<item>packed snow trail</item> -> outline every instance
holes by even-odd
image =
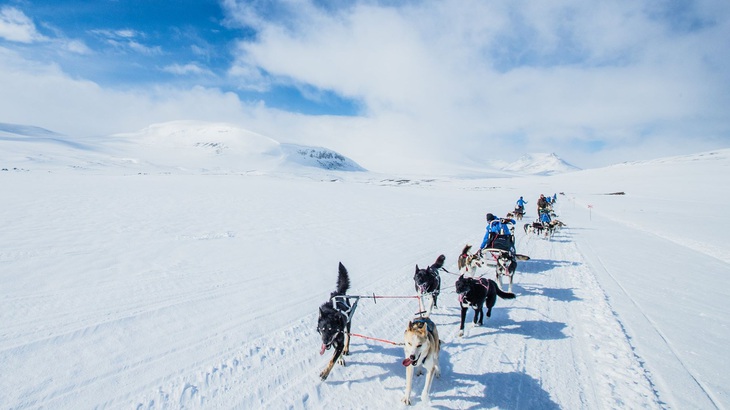
[[[454,276],[442,272],[443,289],[439,308],[433,315],[443,341],[442,376],[433,383],[431,405],[452,408],[660,408],[657,396],[604,294],[576,248],[571,229],[564,229],[550,240],[518,232],[518,249],[534,258],[519,265],[515,288],[518,298],[514,301],[498,300],[491,317],[483,327],[471,327],[471,310],[467,317],[467,334],[458,338],[459,309],[453,289]],[[347,367],[336,366],[326,383],[319,382],[317,375],[329,356],[317,356],[319,338],[315,330],[316,313],[243,347],[244,352],[215,367],[227,370],[226,377],[217,379],[220,384],[211,386],[208,372],[196,380],[180,381],[173,390],[195,391],[183,399],[184,406],[247,408],[398,408],[403,392],[405,371],[401,364],[403,349],[390,344],[353,337]],[[419,307],[413,299],[370,301],[363,299],[353,320],[353,332],[400,343],[406,323]],[[382,295],[413,295],[411,267],[393,267],[391,283],[377,284],[367,291]],[[160,388],[160,396],[141,403],[142,407],[153,408],[170,395]],[[425,408],[419,397],[424,378],[416,378],[414,408]],[[482,272],[492,278],[492,267]],[[447,266],[448,271],[455,272],[455,266]],[[357,281],[357,273],[352,272],[353,281]]]
[[[634,224],[628,225],[605,213],[593,213],[588,220],[587,212],[570,212],[566,214],[585,225],[585,229],[576,231],[577,243],[583,256],[611,298],[612,305],[631,339],[632,344],[650,372],[652,381],[657,385],[661,399],[666,407],[686,409],[728,408],[730,400],[724,389],[730,382],[725,363],[712,353],[730,340],[730,319],[719,307],[702,301],[720,300],[730,287],[730,264],[698,250],[679,245],[677,239],[670,240],[642,230]],[[677,230],[677,235],[689,235]],[[690,351],[681,346],[692,346]]]
[[[339,260],[350,270],[353,294],[412,295],[415,264],[427,266],[441,253],[447,255],[447,269],[456,272],[456,257],[466,243],[478,246],[484,233],[484,212],[514,203],[513,180],[487,185],[470,181],[432,182],[423,186],[381,186],[376,180],[335,182],[302,178],[265,176],[141,175],[137,176],[39,175],[28,173],[0,179],[13,192],[0,211],[0,223],[7,234],[0,238],[0,320],[0,362],[7,371],[0,372],[0,407],[7,408],[317,408],[391,408],[400,406],[405,382],[401,347],[354,337],[346,367],[336,366],[324,384],[317,378],[329,356],[318,356],[320,340],[316,330],[317,309],[334,289]],[[516,230],[518,251],[533,258],[518,265],[514,289],[518,299],[499,301],[483,327],[467,327],[465,337],[458,338],[459,311],[451,274],[444,273],[440,307],[433,316],[443,340],[442,377],[432,385],[432,406],[450,408],[681,408],[684,403],[668,395],[683,379],[659,379],[656,364],[665,355],[643,351],[639,342],[646,336],[627,319],[639,311],[670,344],[668,349],[718,408],[725,400],[706,370],[678,347],[699,345],[663,326],[661,297],[692,297],[691,287],[669,286],[659,294],[651,283],[620,282],[632,304],[620,303],[613,289],[598,280],[608,271],[621,282],[620,273],[602,254],[604,238],[586,235],[603,232],[618,236],[634,236],[635,228],[614,224],[599,230],[580,213],[563,212],[567,227],[548,240]],[[352,321],[354,333],[400,342],[406,325],[418,309],[415,299],[363,300]],[[713,266],[680,248],[681,265],[665,267],[676,283],[683,283],[680,273],[696,259],[707,274],[721,272],[724,265]],[[701,328],[685,327],[715,343],[721,339],[720,312],[709,307],[698,313],[711,315]],[[654,256],[642,266],[638,254],[622,259],[651,272]],[[641,294],[653,296],[657,312],[643,306]],[[653,253],[660,253],[665,244],[647,239]],[[704,292],[715,300],[724,300],[719,289]],[[424,379],[416,378],[413,392],[420,392]],[[427,407],[416,396],[414,408]],[[483,272],[494,278],[492,266]],[[692,310],[705,305],[695,301]]]

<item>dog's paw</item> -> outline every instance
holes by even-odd
[[[427,393],[426,395],[425,393],[421,395],[421,401],[425,403],[430,403],[430,398]]]
[[[423,369],[421,368],[417,368],[415,372],[415,376],[421,376],[423,373]]]
[[[343,357],[341,356],[337,361],[338,364],[342,366],[346,366],[346,363]]]
[[[319,376],[321,380],[322,381],[326,381],[327,378],[329,373],[325,371],[322,371]]]
[[[401,401],[406,405],[410,405],[412,404],[410,398],[410,397],[405,396],[407,397],[403,397]]]
[[[460,337],[463,337],[464,333],[463,329],[462,331],[461,329],[458,333],[459,338]]]

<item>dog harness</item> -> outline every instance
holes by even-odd
[[[337,295],[332,297],[332,304],[333,308],[339,313],[345,316],[347,323],[350,323],[356,309],[358,303],[361,297],[349,297],[345,295]],[[353,304],[349,304],[350,298],[356,299]],[[347,309],[341,309],[340,306],[349,306]]]
[[[473,281],[484,287],[488,294],[490,283],[487,281],[483,281],[481,277],[480,280],[478,280],[469,278],[465,278]],[[467,300],[466,299],[466,294],[470,291],[465,291],[467,292],[460,293],[458,294],[458,298],[459,302],[463,304],[466,300],[466,302],[471,304],[471,302]]]
[[[426,326],[428,332],[432,334],[433,334],[434,329],[435,325],[433,321],[426,317],[422,317],[420,318],[415,319],[411,322],[416,323],[421,323]]]

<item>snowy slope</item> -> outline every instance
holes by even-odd
[[[433,384],[432,408],[574,408],[599,409],[652,408],[728,408],[730,384],[724,371],[730,328],[727,298],[729,263],[727,241],[715,240],[730,227],[728,220],[712,212],[728,199],[727,151],[694,160],[668,160],[542,177],[486,179],[434,179],[402,184],[367,173],[339,173],[338,183],[291,174],[144,173],[123,176],[115,172],[9,172],[0,174],[0,188],[9,193],[0,212],[4,235],[0,236],[0,356],[0,408],[280,408],[307,409],[400,408],[404,384],[401,346],[354,336],[346,367],[337,366],[324,384],[317,376],[329,358],[318,354],[317,309],[334,288],[340,260],[350,271],[353,295],[386,295],[404,298],[361,301],[353,322],[353,333],[398,343],[417,306],[413,296],[413,267],[431,263],[441,252],[447,256],[447,270],[455,272],[456,257],[465,243],[481,243],[485,212],[507,212],[521,194],[529,201],[525,223],[535,216],[532,200],[542,193],[561,192],[555,211],[568,226],[549,240],[516,231],[518,251],[533,258],[519,264],[513,301],[498,300],[491,318],[459,339],[457,300],[452,288],[455,277],[443,272],[442,307],[433,314],[444,343],[442,358],[443,376]],[[710,218],[696,218],[692,228],[701,235],[676,235],[675,215],[699,215],[709,210]],[[250,142],[265,160],[274,143],[255,138]],[[419,397],[423,377],[415,380],[414,408],[429,408]],[[177,154],[162,151],[146,154],[164,163]],[[181,151],[202,140],[196,138],[182,144]],[[158,170],[140,161],[139,169]],[[626,195],[604,195],[621,189]],[[707,197],[718,203],[707,209]]]
[[[0,155],[0,164],[27,169],[70,168],[108,172],[113,169],[129,172],[203,172],[227,173],[280,171],[295,172],[302,167],[346,171],[365,171],[357,163],[340,154],[325,148],[300,146],[280,143],[272,139],[229,124],[192,121],[176,121],[151,125],[139,131],[103,137],[80,139],[67,137],[40,128],[7,124],[0,125],[0,145],[3,149]]]
[[[514,162],[508,163],[503,161],[495,162],[492,165],[499,169],[521,175],[551,175],[576,171],[580,169],[564,161],[554,153],[529,153],[524,155]]]

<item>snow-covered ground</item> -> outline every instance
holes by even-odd
[[[211,174],[184,172],[114,168],[89,170],[56,166],[49,170],[14,169],[8,156],[3,157],[0,187],[5,194],[0,216],[0,408],[99,408],[384,409],[401,408],[405,377],[400,346],[354,336],[346,367],[336,366],[325,383],[317,378],[330,354],[318,355],[321,342],[316,330],[317,310],[335,287],[338,261],[349,269],[353,295],[413,296],[413,267],[430,264],[443,252],[448,271],[456,272],[456,259],[464,244],[481,244],[486,212],[507,213],[521,194],[529,201],[525,222],[535,217],[536,196],[562,191],[555,209],[566,227],[549,240],[516,230],[518,251],[533,258],[518,265],[514,300],[500,300],[483,327],[468,327],[464,337],[458,337],[458,304],[452,286],[456,277],[443,272],[443,293],[433,317],[443,341],[442,376],[433,384],[430,406],[438,408],[573,409],[615,409],[638,408],[706,409],[730,407],[730,378],[726,373],[730,334],[730,247],[726,238],[730,223],[722,209],[730,196],[730,149],[716,152],[543,177],[484,179],[431,178],[412,179],[361,172],[260,172]],[[397,343],[418,307],[414,299],[362,299],[353,320],[352,332]],[[415,379],[413,409],[430,407],[420,400],[423,377]]]

